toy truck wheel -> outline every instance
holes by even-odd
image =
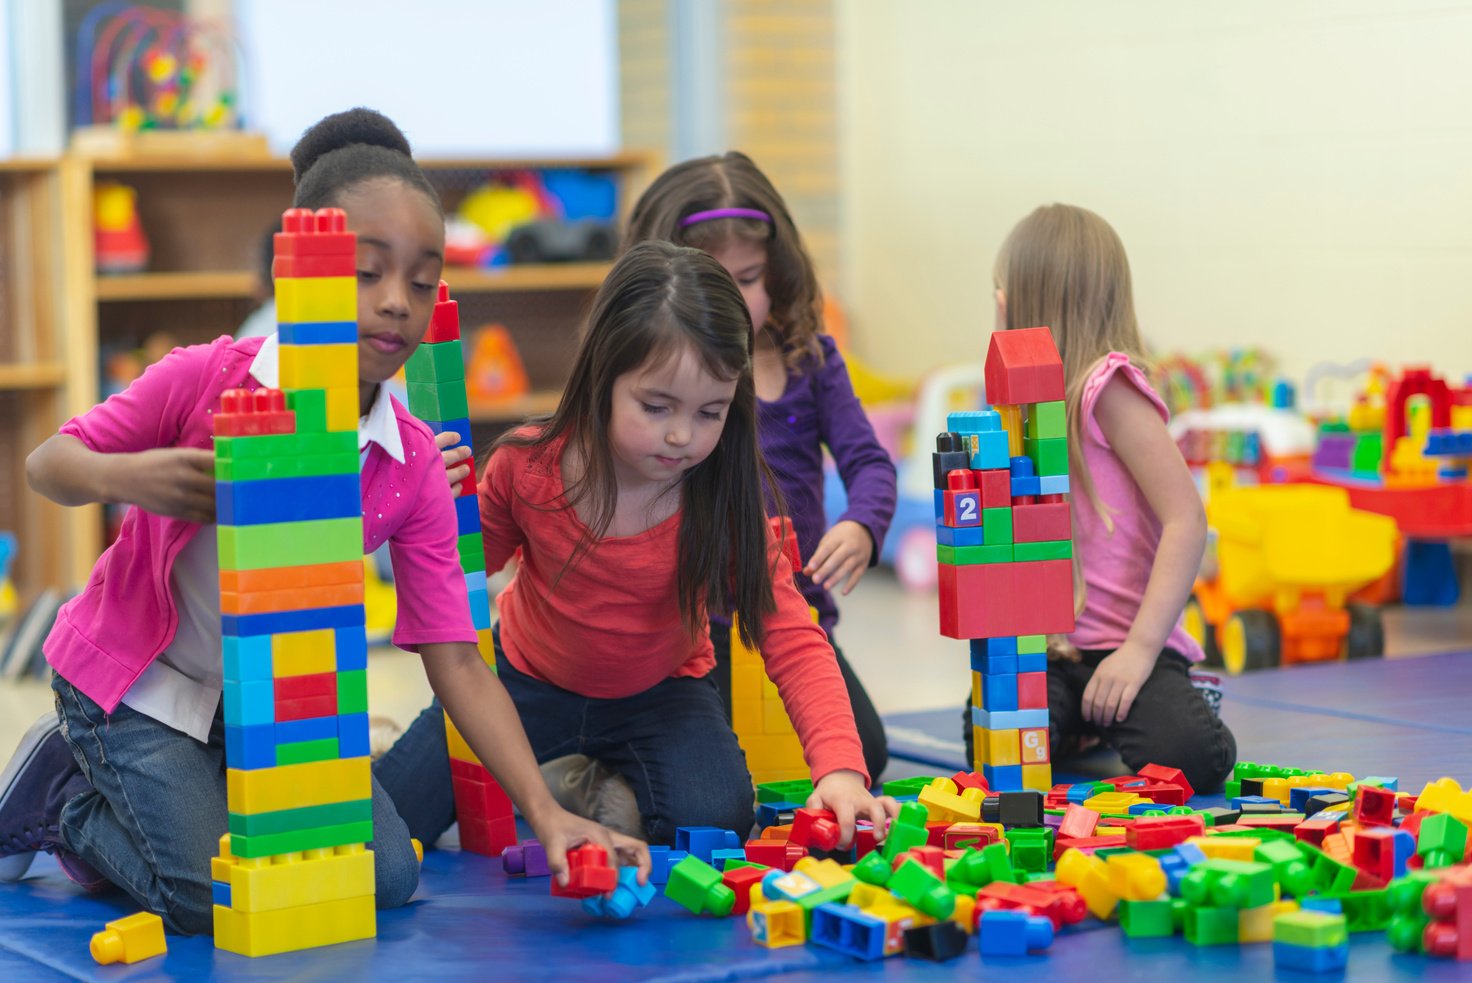
[[[1281,656],[1281,635],[1279,626],[1274,616],[1266,611],[1248,610],[1234,613],[1223,627],[1221,642],[1221,656],[1224,668],[1231,675],[1279,665]]]
[[[1215,668],[1222,668],[1222,659],[1216,636],[1216,630],[1207,620],[1203,606],[1197,596],[1193,593],[1187,603],[1183,616],[1183,626],[1188,634],[1200,644],[1205,654],[1204,665]]]
[[[1350,617],[1350,626],[1345,642],[1345,657],[1350,660],[1379,657],[1383,655],[1385,642],[1383,621],[1380,608],[1374,605],[1355,603],[1347,606]]]

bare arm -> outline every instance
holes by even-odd
[[[31,489],[64,506],[119,503],[132,504],[156,514],[202,523],[214,522],[215,501],[214,452],[200,448],[168,447],[123,453],[102,453],[91,450],[79,439],[68,434],[54,434],[28,455],[25,467]]]

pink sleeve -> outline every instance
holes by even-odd
[[[524,541],[525,535],[512,514],[512,502],[515,494],[514,472],[522,455],[516,448],[502,448],[492,453],[478,487],[481,526],[487,573],[493,574],[502,570]]]
[[[813,621],[807,602],[795,586],[791,567],[784,554],[780,556],[773,574],[776,612],[767,622],[762,653],[768,674],[777,688],[799,738],[814,782],[836,770],[852,770],[869,780],[850,702],[832,647],[822,629]]]
[[[1080,402],[1080,410],[1086,423],[1085,432],[1087,438],[1107,448],[1108,442],[1094,415],[1095,407],[1106,386],[1117,377],[1135,388],[1152,403],[1160,414],[1163,422],[1169,422],[1169,411],[1161,398],[1153,388],[1144,372],[1130,361],[1127,355],[1112,351],[1097,365],[1084,385]]]
[[[131,453],[177,445],[187,421],[199,401],[201,384],[208,374],[205,369],[216,360],[211,357],[216,346],[229,340],[222,339],[214,344],[174,349],[162,359],[150,366],[124,390],[63,424],[58,431],[78,438],[91,450],[101,453]]]
[[[415,652],[420,644],[478,642],[470,613],[464,575],[460,566],[456,516],[450,490],[439,465],[440,455],[427,453],[416,456],[433,464],[414,469],[419,478],[414,507],[406,521],[390,536],[389,544],[399,608],[392,640],[400,648]]]

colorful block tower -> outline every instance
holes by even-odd
[[[465,370],[457,302],[450,299],[447,283],[439,282],[437,302],[425,338],[405,365],[410,410],[436,433],[455,431],[464,447],[473,447],[469,423]],[[517,842],[513,810],[508,796],[470,749],[447,715],[445,720],[451,760],[452,780],[462,849],[495,857]],[[455,503],[459,536],[459,552],[473,623],[480,633],[481,653],[494,672],[494,654],[491,640],[488,588],[474,471],[462,481]]]
[[[212,863],[216,947],[255,957],[375,936],[374,859],[365,844],[373,839],[363,596],[363,530],[359,472],[355,241],[341,209],[290,210],[283,215],[283,231],[275,236],[281,389],[226,391],[214,420],[226,734],[228,830]]]
[[[1034,328],[993,333],[985,367],[986,392],[992,408],[951,414],[933,456],[941,634],[970,641],[973,687],[974,763],[994,791],[1051,788],[1045,635],[1074,630],[1071,527],[1062,363],[1048,328]]]

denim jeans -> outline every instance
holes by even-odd
[[[752,786],[744,755],[726,718],[717,690],[708,678],[671,677],[636,695],[613,699],[589,698],[535,679],[515,669],[503,656],[498,627],[494,634],[498,675],[516,706],[538,763],[578,753],[600,760],[625,777],[633,789],[649,843],[672,843],[676,827],[702,825],[731,829],[745,836],[754,823]],[[455,819],[442,710],[436,699],[379,762],[375,773],[415,837],[432,844]]]
[[[213,932],[211,860],[227,827],[223,705],[217,714],[206,745],[122,704],[110,715],[60,676],[53,674],[53,688],[64,735],[92,789],[66,801],[60,820],[62,845],[98,870],[147,910],[159,914],[170,931],[187,934],[207,934]],[[374,849],[377,906],[384,909],[405,904],[417,887],[419,868],[405,823],[394,810],[392,801],[375,780],[373,784]]]

